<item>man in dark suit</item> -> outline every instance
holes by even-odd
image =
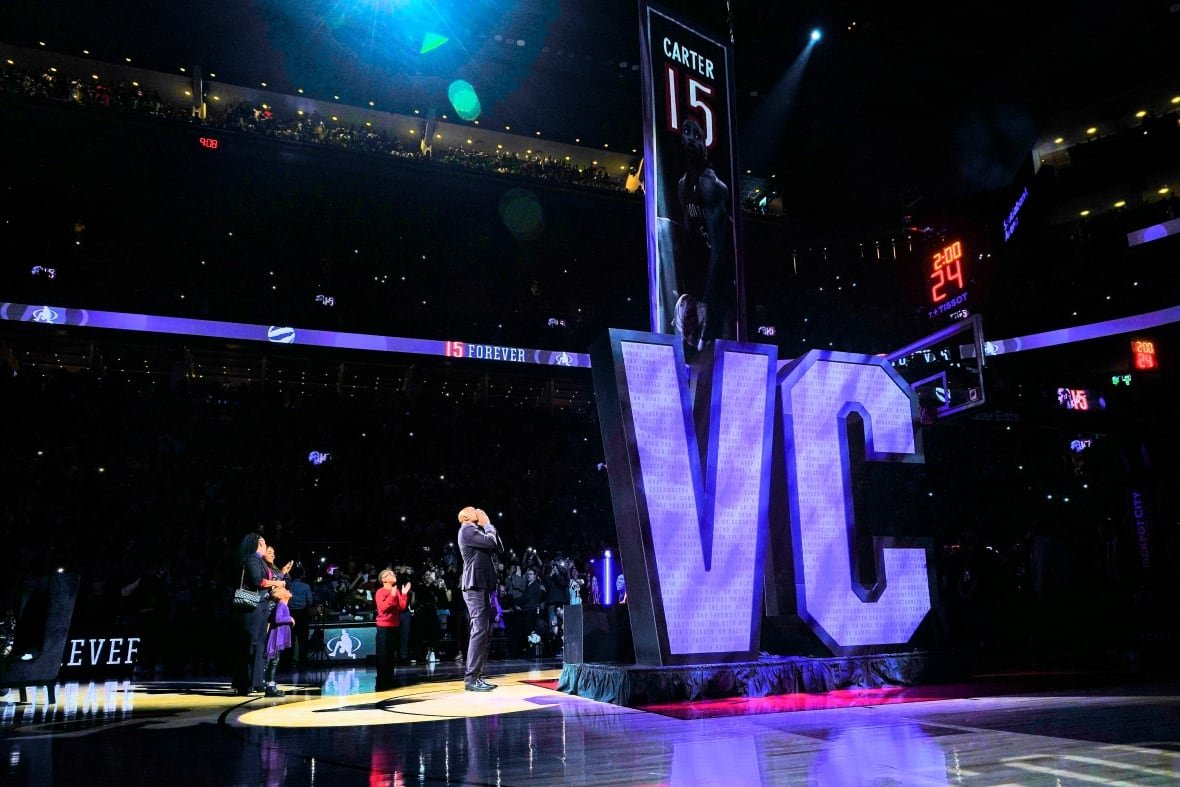
[[[463,567],[460,587],[469,614],[470,632],[464,681],[466,691],[491,691],[496,686],[483,680],[482,673],[487,660],[491,642],[491,613],[490,594],[496,590],[498,582],[493,556],[503,552],[503,546],[495,528],[484,511],[468,506],[458,513],[460,529],[456,540],[463,560]]]

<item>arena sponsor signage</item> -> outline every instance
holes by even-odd
[[[1140,568],[1144,571],[1150,570],[1151,564],[1149,543],[1150,529],[1150,515],[1142,490],[1131,489],[1130,494],[1130,508],[1135,534],[1136,551],[1138,555]]]
[[[137,636],[103,638],[76,638],[68,640],[62,667],[67,668],[71,667],[86,668],[117,666],[134,666],[138,655],[141,638]]]
[[[931,319],[956,309],[967,301],[969,293],[964,292],[948,301],[939,305],[934,308],[929,310],[928,315]],[[956,314],[952,314],[953,319]]]
[[[1019,423],[1021,419],[1020,413],[1012,411],[1005,411],[998,410],[971,414],[971,420],[1002,423]]]
[[[757,659],[763,596],[763,563],[770,527],[790,531],[798,614],[833,652],[846,655],[909,642],[931,608],[932,571],[928,545],[874,537],[872,572],[858,566],[858,524],[852,496],[853,455],[848,432],[857,428],[865,437],[861,461],[923,462],[917,394],[884,357],[814,350],[778,369],[774,346],[716,341],[711,363],[687,369],[682,341],[667,335],[615,330],[592,351],[592,363],[637,661],[648,665],[677,665]],[[785,483],[790,521],[767,521],[771,484]],[[776,417],[781,424],[784,478],[771,479]],[[724,598],[725,614],[708,612]]]
[[[640,0],[640,63],[643,88],[644,134],[644,173],[651,331],[682,334],[690,352],[703,340],[744,338],[744,294],[742,282],[738,198],[732,48],[646,0]]]
[[[1006,243],[1015,231],[1019,224],[1021,210],[1024,206],[1029,196],[1029,191],[1026,186],[1010,210],[1008,215],[1003,223],[1004,239]]]

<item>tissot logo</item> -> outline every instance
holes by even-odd
[[[640,664],[686,664],[753,659],[759,651],[763,554],[770,527],[791,529],[798,614],[833,651],[845,652],[908,641],[930,608],[930,577],[926,549],[874,540],[875,583],[864,588],[855,572],[857,523],[851,496],[851,458],[847,437],[849,423],[863,424],[866,461],[922,462],[916,395],[883,358],[813,350],[775,374],[776,352],[773,346],[716,341],[711,364],[694,369],[691,384],[678,336],[611,330],[609,343],[596,348],[593,365],[637,659]],[[773,480],[770,473],[776,400],[781,408],[786,478]],[[791,521],[767,521],[770,486],[776,480],[786,483]],[[703,612],[702,595],[725,600],[726,615]]]

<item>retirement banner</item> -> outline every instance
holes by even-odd
[[[732,51],[729,46],[644,0],[640,0],[641,58],[644,98],[644,182],[647,219],[650,312],[652,331],[682,336],[688,358],[718,338],[744,341],[744,288],[742,283],[738,199]]]

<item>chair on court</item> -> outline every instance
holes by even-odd
[[[45,686],[48,694],[48,704],[56,704],[56,682],[59,675],[81,579],[77,573],[63,573],[50,574],[47,588],[33,594],[27,602],[16,624],[14,645],[11,653],[0,661],[0,688],[19,688],[20,703],[27,702],[27,687]]]

